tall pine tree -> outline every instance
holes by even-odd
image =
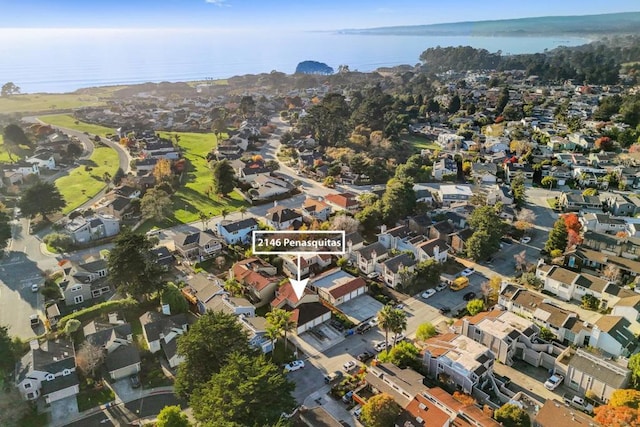
[[[559,217],[549,234],[549,238],[545,244],[545,249],[549,252],[555,250],[559,250],[564,251],[567,245],[568,237],[568,231],[566,226],[564,217]]]

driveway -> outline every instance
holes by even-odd
[[[139,399],[142,395],[144,391],[142,387],[135,389],[132,388],[128,377],[115,381],[115,382],[110,385],[116,397],[116,401],[120,402],[122,401],[127,402],[135,399]]]
[[[50,403],[51,419],[51,423],[55,425],[67,420],[74,418],[79,412],[77,402],[77,398],[75,395]]]
[[[521,360],[516,360],[512,366],[508,366],[498,363],[494,364],[494,372],[500,375],[509,377],[512,383],[507,387],[515,392],[522,391],[542,402],[551,399],[556,399],[562,401],[563,394],[572,392],[567,386],[562,385],[553,391],[548,390],[544,387],[544,383],[550,376],[546,368],[540,367],[535,367]]]

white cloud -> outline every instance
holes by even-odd
[[[205,0],[205,2],[211,4],[215,5],[219,7],[225,6],[229,6],[230,5],[226,4],[227,0]]]

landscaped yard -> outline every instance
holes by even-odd
[[[65,214],[74,210],[100,192],[106,185],[103,179],[104,173],[107,172],[113,177],[116,173],[119,163],[119,158],[117,153],[112,147],[96,147],[91,157],[81,165],[74,169],[67,175],[57,179],[55,183],[67,203],[67,205],[63,211]]]
[[[416,135],[403,135],[401,139],[403,142],[407,142],[413,145],[416,150],[428,149],[432,150],[441,149],[439,145],[425,137],[423,137]]]
[[[152,388],[172,385],[173,381],[165,375],[160,364],[158,357],[162,357],[159,352],[155,355],[147,352],[141,354],[141,370],[139,375],[143,388],[147,389]]]
[[[219,200],[216,195],[212,198],[206,195],[206,191],[213,184],[212,172],[205,157],[216,145],[217,141],[215,135],[209,134],[174,132],[160,132],[161,136],[174,140],[174,135],[179,135],[179,144],[183,151],[184,156],[190,164],[183,179],[184,183],[172,197],[173,203],[172,216],[159,223],[155,221],[147,221],[138,231],[145,232],[155,227],[164,228],[178,224],[191,222],[199,220],[199,213],[203,212],[210,217],[220,215],[223,208],[230,212],[237,210],[241,206],[247,206],[246,202],[235,192],[230,193],[226,199]]]
[[[38,119],[48,124],[72,129],[91,134],[97,134],[103,136],[114,133],[114,129],[108,128],[103,126],[86,123],[76,120],[73,116],[64,114],[59,114],[57,115],[49,115],[38,117]]]
[[[82,380],[80,387],[80,392],[77,396],[78,408],[80,412],[90,409],[103,404],[114,400],[115,398],[113,391],[105,385],[97,387],[90,385],[83,381]]]

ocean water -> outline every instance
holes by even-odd
[[[348,65],[351,70],[370,71],[382,66],[418,63],[420,53],[430,47],[468,45],[494,52],[500,50],[505,54],[534,53],[560,46],[574,46],[589,42],[585,39],[557,37],[445,37],[349,35],[325,32],[286,32],[275,30],[271,32],[165,29],[0,29],[0,85],[10,80],[20,87],[24,93],[46,92],[55,93],[69,92],[84,87],[166,81],[185,81],[212,78],[216,79],[245,74],[256,74],[275,70],[292,74],[297,64],[305,60],[314,60],[326,63],[336,69],[340,64]]]

